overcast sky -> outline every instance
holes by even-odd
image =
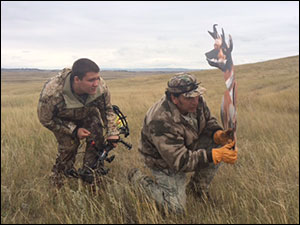
[[[256,62],[295,55],[299,55],[299,1],[237,2],[176,2],[145,2],[117,2],[113,1],[105,2],[57,2],[48,1],[42,2],[11,2],[1,1],[1,68],[25,67],[45,69],[59,69],[72,66],[73,62],[79,58],[89,58],[96,62],[101,68],[179,68],[202,69],[210,68],[207,63],[204,54],[213,48],[214,41],[207,31],[212,31],[213,24],[218,24],[219,33],[223,27],[227,40],[230,33],[233,39],[233,60],[235,65]]]

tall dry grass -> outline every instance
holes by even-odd
[[[126,172],[133,167],[144,168],[137,150],[141,127],[144,116],[149,107],[163,95],[168,80],[173,74],[139,77],[108,81],[113,103],[118,105],[128,118],[131,134],[128,139],[134,146],[131,152],[120,146],[114,151],[116,159],[106,166],[112,169],[109,174],[103,178],[103,186],[95,193],[91,192],[89,187],[74,179],[69,179],[65,186],[57,192],[48,184],[48,177],[57,153],[57,145],[53,134],[41,125],[37,119],[36,108],[43,81],[23,82],[1,81],[1,223],[286,223],[299,223],[299,56],[260,63],[236,66],[235,71],[238,83],[238,136],[239,158],[235,165],[223,165],[212,182],[210,191],[214,202],[198,202],[188,195],[187,216],[169,214],[163,217],[158,211],[152,199],[147,198],[141,191],[129,185],[126,178]],[[222,72],[216,70],[193,72],[207,90],[206,99],[213,114],[219,119],[220,102],[225,88]],[[78,154],[76,166],[80,168],[83,154]],[[84,152],[83,148],[78,152]]]

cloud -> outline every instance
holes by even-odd
[[[23,67],[60,68],[72,64],[76,58],[89,57],[100,63],[104,67],[171,67],[209,68],[204,56],[205,52],[212,49],[214,41],[206,31],[211,30],[213,24],[218,23],[218,29],[224,28],[226,35],[231,34],[234,42],[234,50],[233,55],[235,63],[260,60],[299,54],[299,2],[173,2],[87,2],[2,2],[1,13],[1,43],[2,67]]]

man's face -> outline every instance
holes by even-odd
[[[82,80],[75,76],[74,81],[76,83],[80,93],[77,94],[87,94],[92,95],[96,94],[100,79],[100,73],[92,72],[87,72],[85,76],[84,76]]]
[[[178,98],[171,95],[172,100],[173,102],[177,107],[181,113],[182,114],[186,114],[190,112],[196,112],[199,100],[199,96],[195,97],[185,97],[182,95],[181,94]]]

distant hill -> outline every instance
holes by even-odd
[[[106,80],[117,79],[131,77],[137,77],[152,75],[156,75],[161,74],[161,75],[178,73],[181,72],[195,72],[195,74],[201,73],[205,69],[197,69],[175,68],[114,68],[101,68],[101,76]],[[35,68],[1,68],[1,81],[19,82],[30,81],[43,81],[47,79],[56,75],[61,69],[46,70]],[[235,71],[241,69],[252,70],[258,66],[259,68],[261,65],[263,70],[272,69],[276,65],[282,64],[283,67],[288,63],[292,61],[299,61],[299,54],[298,56],[294,56],[277,59],[270,60],[262,62],[239,65],[235,65]],[[211,69],[215,69],[212,66]]]
[[[200,69],[195,69],[177,68],[130,68],[132,69],[126,68],[104,68],[101,70],[106,71],[120,71],[141,72],[180,72],[202,70]]]
[[[108,71],[127,72],[177,72],[194,71],[198,71],[202,69],[195,69],[177,68],[100,68],[101,71]],[[30,68],[1,68],[1,71],[6,72],[10,72],[27,71],[32,71],[30,72],[38,71],[36,72],[42,71],[46,71],[44,70],[46,69]],[[50,72],[56,72],[61,70],[59,69],[53,69],[51,70],[45,70]]]
[[[113,68],[103,68],[100,73],[102,77],[106,80],[125,78],[130,77],[150,75],[166,74],[173,73],[192,71],[201,71],[199,70],[192,70],[181,68],[135,68],[131,69]],[[5,68],[1,68],[1,81],[19,82],[36,81],[42,81],[54,76],[62,70],[45,70],[34,68],[10,68],[12,69]]]
[[[54,72],[59,71],[58,69],[56,70],[57,69],[51,70],[47,70],[35,68],[1,68],[1,72],[18,72],[22,71],[37,72],[46,71],[50,72]]]

